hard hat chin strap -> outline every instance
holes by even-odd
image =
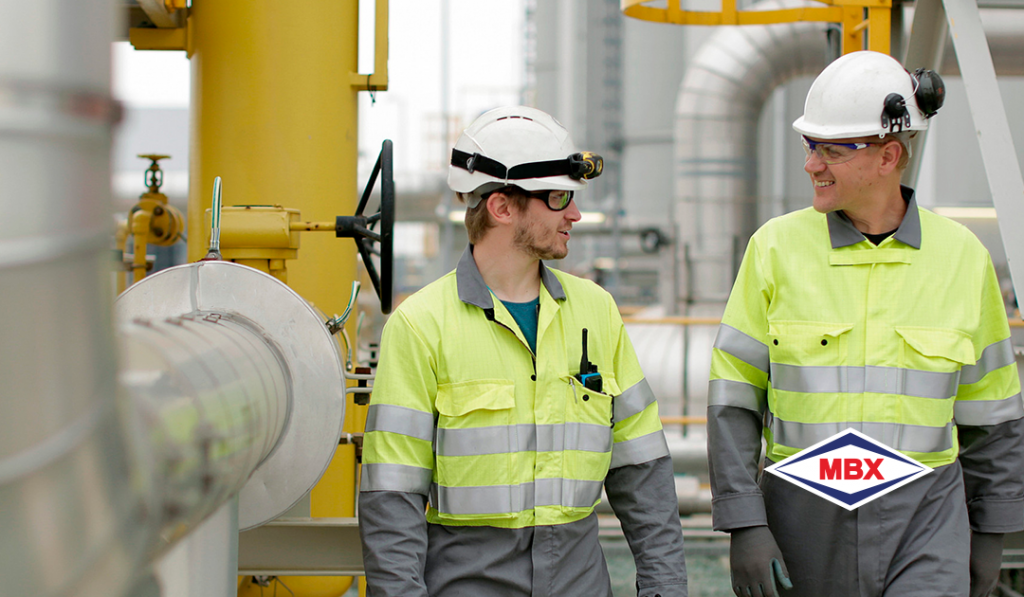
[[[564,159],[524,163],[508,168],[501,163],[478,153],[470,154],[457,149],[452,149],[451,166],[466,170],[471,173],[478,171],[503,180],[517,180],[558,176],[568,176],[575,180],[596,178],[603,171],[603,159],[599,155],[589,152],[575,153]]]

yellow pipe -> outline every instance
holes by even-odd
[[[126,289],[127,273],[125,268],[124,255],[129,234],[129,223],[126,221],[118,221],[115,237],[116,245],[117,250],[121,256],[121,261],[116,264],[115,274],[116,282],[116,292],[118,296]]]
[[[358,79],[382,91],[387,83],[386,0],[378,0],[378,34],[375,74],[358,76],[358,0],[291,0],[287,2],[251,2],[247,0],[221,0],[192,3],[187,29],[187,51],[191,60],[192,92],[190,115],[191,144],[188,259],[193,262],[205,256],[208,233],[204,226],[204,212],[210,207],[214,176],[221,176],[224,182],[223,205],[278,205],[299,210],[303,219],[332,222],[336,215],[353,215],[357,201],[357,99]],[[348,302],[350,284],[356,277],[356,253],[353,241],[324,234],[305,235],[297,258],[287,264],[287,284],[324,313],[341,313]],[[340,486],[332,472],[311,492],[311,512],[346,517],[354,515],[354,458],[351,447],[341,446],[328,471],[342,470]],[[339,596],[348,589],[352,579],[333,577],[290,577],[283,580],[297,597]],[[274,258],[261,264],[275,275],[283,275],[283,262]],[[244,585],[239,593],[259,594]]]
[[[131,230],[133,237],[133,277],[132,282],[133,284],[143,279],[146,274],[146,258],[147,244],[150,231],[150,223],[152,215],[149,211],[141,209],[131,213]]]

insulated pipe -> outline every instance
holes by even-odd
[[[151,559],[210,514],[241,489],[256,468],[279,443],[290,409],[290,373],[282,356],[254,323],[240,316],[217,312],[201,312],[162,320],[136,320],[122,328],[122,371],[120,378],[129,396],[135,442],[147,508],[146,548]]]
[[[680,242],[675,244],[683,270],[680,294],[689,303],[723,305],[730,291],[739,257],[736,253],[757,227],[756,155],[758,122],[764,103],[776,87],[796,77],[817,74],[826,66],[825,26],[820,23],[797,23],[762,26],[722,27],[715,31],[696,53],[682,81],[676,107],[675,134],[675,191]],[[769,10],[814,4],[770,0],[752,5],[752,9]]]
[[[0,199],[5,213],[0,220],[0,451],[0,594],[113,596],[127,583],[139,544],[128,532],[141,514],[132,495],[126,444],[120,430],[110,314],[109,244],[112,212],[109,197],[111,128],[118,111],[110,96],[110,46],[114,30],[114,3],[107,0],[0,0],[0,173]]]

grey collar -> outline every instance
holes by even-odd
[[[906,186],[901,185],[901,194],[907,205],[907,211],[899,227],[893,236],[898,240],[916,249],[921,249],[921,236],[920,217],[913,189]],[[865,236],[857,229],[842,211],[837,211],[826,214],[832,248],[836,249],[852,245],[866,240]]]
[[[494,310],[492,295],[481,275],[473,257],[473,245],[469,244],[464,252],[457,266],[456,273],[456,278],[459,298],[465,303],[477,306],[486,310]],[[562,300],[566,298],[563,288],[557,278],[541,261],[539,264],[541,280],[553,299]]]

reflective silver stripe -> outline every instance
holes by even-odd
[[[945,373],[876,366],[854,367],[795,366],[771,363],[771,384],[774,389],[788,391],[808,393],[860,393],[864,392],[893,394],[940,399],[947,399],[957,394],[958,372]]]
[[[853,428],[897,450],[912,452],[933,453],[944,451],[952,448],[952,421],[943,427],[932,427],[891,423],[861,422],[812,423],[800,423],[784,420],[774,417],[771,423],[774,443],[803,450],[848,428]]]
[[[613,411],[612,424],[617,423],[641,412],[652,403],[657,401],[645,377],[644,378],[637,383],[624,391],[618,396],[614,397],[613,404]]]
[[[1018,419],[1024,416],[1024,403],[1022,403],[1022,395],[1018,393],[1008,398],[1000,400],[985,400],[957,401],[954,405],[954,419],[958,425],[980,426],[985,425],[994,425]]]
[[[365,429],[367,433],[375,431],[383,431],[395,433],[427,441],[433,440],[434,423],[433,416],[429,413],[406,407],[383,404],[371,404],[368,408]]]
[[[708,406],[729,406],[748,409],[762,414],[766,406],[766,389],[755,386],[747,383],[722,379],[718,379],[709,381]]]
[[[592,452],[609,452],[612,448],[612,428],[608,426],[572,422],[563,424],[496,426],[463,429],[437,428],[436,454],[440,456],[471,456],[529,451],[546,452],[567,450],[576,450]]]
[[[1007,339],[994,343],[985,348],[980,358],[975,365],[966,365],[961,368],[960,385],[976,383],[991,372],[1015,362],[1011,339]]]
[[[433,471],[431,469],[412,466],[387,463],[364,463],[362,467],[360,491],[397,491],[427,495],[431,485]]]
[[[603,481],[590,481],[555,478],[538,479],[534,482],[517,485],[450,487],[433,484],[430,489],[429,499],[434,508],[443,514],[460,515],[514,513],[542,506],[591,507],[600,496]]]
[[[573,479],[551,478],[536,479],[536,506],[559,506],[583,508],[592,506],[600,497],[604,481],[594,481]]]
[[[658,431],[627,441],[615,443],[612,447],[612,455],[610,468],[617,468],[622,466],[639,464],[669,455],[669,451],[663,430]]]
[[[725,324],[721,324],[713,347],[721,350],[762,371],[768,372],[769,364],[769,349],[767,345],[742,332],[737,329]]]

